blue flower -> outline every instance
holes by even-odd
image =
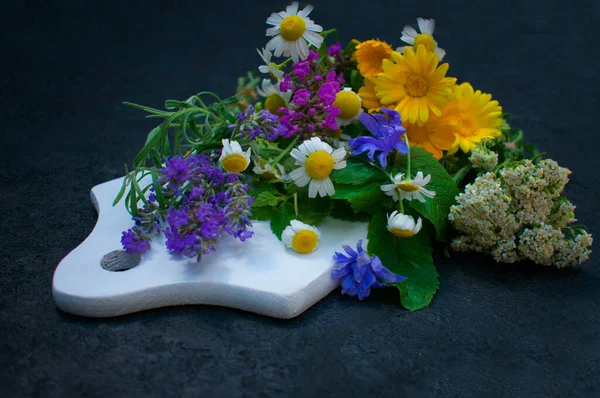
[[[393,150],[397,150],[403,154],[408,154],[408,147],[405,141],[401,140],[402,135],[407,131],[402,126],[402,122],[398,111],[383,108],[381,109],[387,116],[379,114],[372,115],[364,113],[358,118],[362,123],[375,137],[363,136],[348,140],[348,144],[355,150],[351,154],[356,155],[368,152],[369,160],[374,161],[375,152],[381,152],[377,157],[381,167],[385,168],[387,165],[387,156]]]
[[[369,296],[372,288],[384,287],[385,285],[377,280],[377,277],[391,283],[397,283],[406,280],[407,278],[394,273],[389,270],[385,267],[377,256],[370,258],[366,251],[362,248],[362,240],[357,241],[357,251],[346,245],[342,246],[349,256],[336,252],[333,258],[336,262],[331,274],[332,278],[337,279],[341,279],[342,293],[351,296],[358,296],[360,301]]]

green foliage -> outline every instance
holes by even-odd
[[[331,203],[331,199],[327,197],[323,198],[319,197],[315,198],[310,198],[306,195],[298,195],[298,219],[303,222],[315,226],[321,223],[330,213]]]
[[[387,230],[387,219],[385,214],[379,213],[372,217],[368,229],[368,252],[372,255],[377,255],[388,269],[407,278],[404,282],[395,285],[400,293],[400,300],[403,307],[411,311],[417,310],[429,305],[439,287],[438,275],[431,254],[431,245],[428,234],[423,231],[411,238],[405,239],[397,238]]]
[[[382,204],[389,203],[389,198],[381,191],[380,184],[375,182],[373,182],[361,186],[349,185],[337,185],[335,188],[336,191],[332,198],[335,199],[344,199],[348,201],[355,212],[367,212],[373,214],[382,210]]]
[[[295,217],[295,213],[293,204],[287,203],[283,203],[273,214],[272,218],[270,220],[270,226],[272,231],[280,241],[282,233],[285,229]]]
[[[370,217],[369,213],[363,212],[355,212],[350,205],[346,200],[331,200],[330,216],[334,218],[346,221],[359,222],[365,222],[369,221]]]
[[[330,176],[335,185],[340,184],[361,185],[368,182],[375,181],[384,181],[387,179],[387,175],[383,171],[364,162],[362,162],[354,158],[348,158],[346,167],[342,169],[333,171]]]

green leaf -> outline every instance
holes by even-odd
[[[263,191],[258,194],[255,198],[254,202],[252,204],[252,208],[265,207],[273,207],[277,205],[279,198],[272,193],[273,192]]]
[[[373,216],[368,227],[368,252],[372,255],[377,255],[385,266],[393,272],[406,277],[405,281],[395,285],[399,290],[401,303],[403,307],[411,311],[417,310],[429,305],[439,287],[438,275],[431,254],[431,246],[428,234],[422,231],[411,238],[397,238],[387,230],[387,220],[385,214],[381,213]]]
[[[439,240],[446,240],[446,230],[448,226],[447,217],[451,206],[455,204],[455,198],[459,193],[456,183],[452,177],[441,164],[430,153],[419,147],[411,146],[410,150],[411,154],[411,171],[414,177],[418,171],[422,171],[425,177],[431,173],[431,181],[427,184],[426,188],[437,193],[433,199],[427,198],[425,203],[414,200],[410,201],[410,206],[431,222],[434,226],[436,230],[436,238]],[[398,156],[396,165],[406,168],[406,156]]]
[[[263,221],[267,221],[271,219],[276,210],[275,208],[271,207],[262,207],[254,208],[254,206],[251,210],[252,215],[251,218],[252,220]]]
[[[145,143],[143,148],[137,155],[134,160],[134,167],[137,167],[143,164],[149,152],[157,146],[161,139],[161,130],[160,125],[150,131],[148,135]]]
[[[331,173],[330,177],[333,182],[337,184],[363,185],[368,182],[379,180],[383,181],[387,179],[387,175],[380,170],[366,163],[357,160],[349,159],[345,168],[339,170],[335,170]]]
[[[351,206],[354,211],[364,211],[370,213],[374,213],[381,209],[382,202],[385,203],[386,195],[381,191],[380,184],[376,183],[371,183],[362,186],[344,185],[338,185],[335,187],[336,193],[331,197],[334,199],[345,199],[349,201]]]
[[[320,197],[314,198],[310,198],[306,195],[299,195],[298,202],[298,213],[299,211],[298,219],[303,222],[315,226],[319,224],[329,215],[330,211],[331,200],[328,197],[324,198]]]
[[[129,173],[126,173],[128,174],[124,177],[123,182],[119,191],[113,202],[112,206],[114,207],[122,198],[125,192],[127,186],[129,182]]]
[[[270,226],[272,231],[280,241],[282,233],[285,229],[295,217],[295,213],[293,204],[288,203],[284,203],[275,211],[270,221]]]
[[[334,200],[331,202],[330,215],[331,217],[347,221],[360,222],[365,222],[369,221],[370,217],[369,213],[361,212],[355,212],[351,207],[349,203],[345,200]]]

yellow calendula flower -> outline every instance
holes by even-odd
[[[368,109],[369,112],[375,112],[381,110],[381,104],[378,99],[375,90],[375,78],[368,77],[364,79],[364,86],[359,89],[358,94],[362,100],[362,104],[364,108]],[[394,107],[395,105],[390,106]]]
[[[411,48],[407,48],[404,55],[397,52],[392,53],[392,60],[383,60],[383,72],[377,75],[375,82],[375,89],[381,105],[398,104],[394,107],[401,115],[403,120],[422,125],[428,120],[431,112],[436,115],[441,115],[441,108],[447,104],[453,97],[452,90],[456,82],[456,78],[445,77],[449,67],[447,63],[438,66],[438,55],[427,51],[424,46],[418,46],[416,52]]]
[[[391,59],[392,49],[387,43],[379,40],[367,40],[357,45],[353,56],[357,61],[357,67],[363,77],[371,77],[375,76],[379,73],[383,72],[382,65],[382,61],[385,59]]]
[[[455,140],[454,132],[450,129],[446,128],[440,128],[439,117],[431,114],[427,122],[420,126],[418,124],[405,121],[403,122],[403,126],[409,139],[410,144],[416,146],[420,147],[431,153],[436,159],[441,159],[444,150],[450,150]]]
[[[482,93],[480,90],[475,91],[469,83],[463,83],[454,87],[454,93],[455,99],[446,105],[442,110],[442,116],[439,120],[438,132],[447,133],[452,132],[455,136],[455,140],[449,153],[455,153],[459,148],[465,153],[470,152],[481,140],[497,138],[502,134],[499,128],[502,123],[502,108],[496,100],[492,100],[491,94]]]

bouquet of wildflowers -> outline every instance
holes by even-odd
[[[226,234],[243,241],[252,237],[252,222],[269,222],[272,232],[289,250],[308,255],[319,247],[319,224],[328,217],[368,223],[368,239],[333,254],[331,277],[341,281],[342,293],[365,299],[375,287],[396,286],[403,306],[413,311],[428,305],[440,285],[431,254],[433,240],[457,250],[485,252],[501,263],[528,260],[544,265],[562,267],[579,265],[589,257],[592,239],[583,226],[574,226],[574,206],[561,195],[570,172],[551,160],[544,160],[534,147],[524,143],[522,130],[511,128],[500,104],[489,95],[450,75],[449,64],[441,62],[447,55],[434,38],[435,20],[417,18],[417,27],[405,26],[400,37],[403,46],[396,48],[376,39],[340,44],[336,29],[324,30],[309,17],[314,7],[299,8],[296,2],[267,18],[269,40],[259,53],[261,78],[251,73],[239,79],[236,95],[225,99],[204,91],[183,101],[166,100],[165,111],[129,103],[163,122],[151,131],[126,176],[115,204],[123,199],[134,220],[134,226],[123,233],[122,242],[127,253],[142,253],[150,249],[153,233],[164,233],[169,251],[199,260],[218,248],[218,241]]]

